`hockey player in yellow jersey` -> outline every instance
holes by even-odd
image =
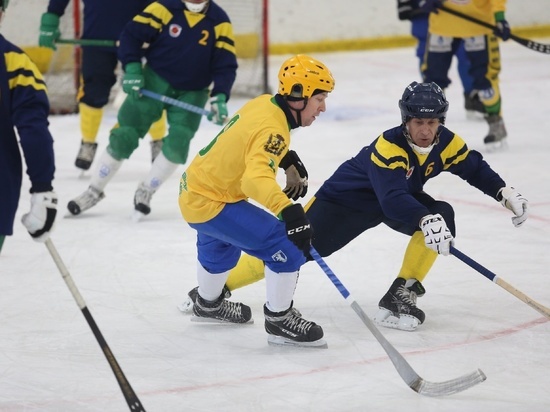
[[[501,68],[501,61],[498,37],[507,40],[510,36],[510,28],[505,18],[505,12],[506,0],[422,0],[419,7],[425,11],[431,12],[429,20],[429,35],[422,70],[424,81],[437,83],[441,88],[446,89],[450,82],[447,76],[454,52],[463,40],[465,50],[470,62],[470,74],[473,79],[473,86],[485,108],[485,118],[489,126],[489,131],[483,142],[490,146],[500,146],[507,137],[507,133],[502,116],[502,101],[498,78]],[[475,23],[470,22],[439,9],[442,4],[449,8],[478,19],[497,27],[494,31]]]
[[[240,323],[251,322],[251,308],[245,305],[226,300],[223,291],[230,270],[235,267],[242,251],[259,259],[265,264],[266,293],[267,297],[264,307],[265,325],[269,343],[305,346],[325,346],[322,327],[303,318],[300,313],[293,309],[293,297],[298,278],[298,271],[305,262],[311,246],[312,229],[301,205],[290,200],[276,181],[277,168],[286,161],[291,141],[290,130],[311,125],[326,108],[325,100],[334,87],[334,79],[328,68],[318,60],[305,55],[297,55],[285,61],[279,72],[279,86],[277,95],[262,95],[245,104],[229,121],[212,142],[200,151],[183,174],[180,183],[179,205],[183,217],[197,233],[198,264],[197,268],[198,294],[194,308],[194,320]],[[251,204],[247,199],[252,199],[265,208]]]

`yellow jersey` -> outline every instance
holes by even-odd
[[[180,182],[179,206],[183,217],[188,223],[203,223],[215,217],[223,208],[225,204],[238,202],[243,200],[252,199],[276,215],[292,203],[282,190],[276,179],[276,175],[280,161],[289,150],[290,142],[290,126],[284,111],[277,103],[274,96],[262,95],[248,102],[235,114],[210,144],[200,150],[181,177]]]
[[[462,38],[491,34],[492,30],[448,13],[440,9],[437,13],[431,13],[429,19],[429,33],[437,35]],[[495,25],[495,12],[505,12],[506,0],[446,0],[443,4],[447,7],[483,21],[490,24]]]

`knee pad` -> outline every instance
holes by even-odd
[[[179,126],[170,125],[169,134],[164,138],[162,151],[166,158],[173,163],[182,164],[186,163],[189,151],[190,142],[194,135],[194,132],[188,128]]]
[[[127,127],[119,127],[112,130],[109,137],[109,146],[111,155],[118,159],[128,159],[139,144],[139,135],[133,128]]]

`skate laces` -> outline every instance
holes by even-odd
[[[223,301],[219,310],[220,310],[220,315],[224,317],[225,318],[241,318],[242,316],[242,307],[241,303],[224,300]]]
[[[408,289],[407,289],[404,285],[399,287],[396,294],[400,301],[405,304],[412,307],[416,307],[416,299],[417,301],[416,293],[413,292]]]
[[[95,189],[90,186],[88,189],[74,200],[83,210],[98,203],[102,194]]]
[[[84,160],[89,161],[93,161],[95,155],[96,149],[96,145],[91,143],[82,143],[77,157]]]
[[[313,322],[309,321],[297,316],[295,311],[291,310],[283,319],[281,322],[292,330],[300,332],[298,333],[306,334],[313,325]]]
[[[154,193],[154,190],[151,189],[146,186],[142,183],[143,184],[140,184],[135,194],[135,204],[140,204],[149,205],[151,200]]]

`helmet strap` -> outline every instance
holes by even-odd
[[[409,145],[413,150],[413,151],[419,155],[428,155],[431,151],[435,145],[439,144],[439,138],[440,132],[439,129],[436,133],[435,139],[431,145],[427,147],[421,147],[415,144],[412,139],[409,132],[407,124],[403,122],[403,133]]]
[[[298,126],[302,126],[301,112],[306,108],[308,102],[308,98],[306,97],[300,100],[289,100],[294,102],[303,101],[303,106],[301,109],[297,109],[289,105],[288,105],[290,109],[291,110],[296,113],[297,121]],[[287,105],[289,101],[287,99]]]

